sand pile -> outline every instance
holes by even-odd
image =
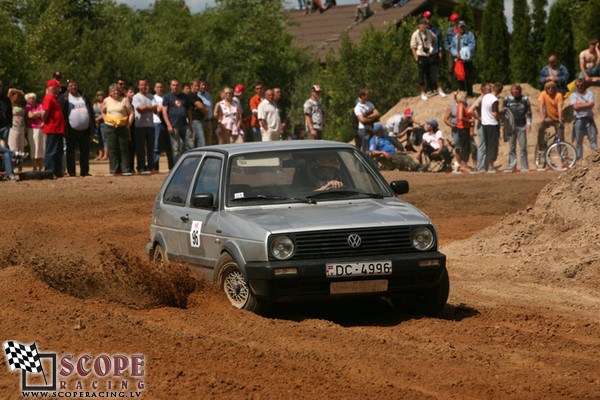
[[[462,242],[456,242],[447,247],[450,254],[471,255],[476,254],[483,259],[490,258],[500,259],[500,267],[491,269],[489,273],[507,276],[531,275],[533,282],[562,284],[575,281],[591,289],[600,289],[600,188],[600,149],[577,163],[575,167],[547,185],[540,193],[535,204],[526,210],[506,216],[493,225],[476,234],[472,238]],[[486,262],[482,261],[482,267],[487,269]]]
[[[71,251],[54,248],[43,252],[21,252],[15,249],[3,254],[11,254],[10,258],[2,258],[9,261],[3,267],[14,267],[24,270],[32,271],[41,281],[58,291],[82,299],[100,299],[116,302],[131,308],[138,309],[166,306],[187,308],[188,296],[195,291],[202,290],[206,287],[205,281],[189,273],[185,266],[177,264],[170,265],[160,270],[154,268],[148,260],[133,256],[117,246],[105,243],[103,250],[96,254],[74,255]],[[5,272],[0,268],[0,276]]]

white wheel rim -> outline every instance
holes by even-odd
[[[223,283],[223,288],[228,298],[233,305],[238,308],[243,308],[247,302],[249,297],[249,288],[242,274],[236,267],[226,274]]]

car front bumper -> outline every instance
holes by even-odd
[[[332,282],[387,281],[381,291],[369,289],[364,292],[343,293],[339,295],[375,294],[382,295],[405,294],[436,285],[439,281],[446,267],[446,256],[439,252],[425,252],[376,257],[363,257],[359,260],[352,258],[343,258],[332,260],[317,260],[250,262],[245,265],[248,280],[255,295],[260,298],[278,302],[283,301],[312,300],[337,295],[338,290],[333,290]],[[334,277],[327,277],[326,272],[326,265],[334,260],[336,264],[355,262],[383,261],[381,260],[392,260],[392,275],[369,275]],[[276,273],[285,271],[287,273]]]

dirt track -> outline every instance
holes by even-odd
[[[214,288],[175,270],[171,279],[158,275],[147,265],[144,252],[154,197],[166,175],[111,178],[94,178],[0,184],[0,196],[6,213],[0,228],[3,239],[0,244],[0,324],[1,340],[35,341],[40,349],[70,354],[146,354],[146,399],[225,399],[280,399],[284,398],[329,399],[480,399],[599,398],[600,322],[598,316],[598,279],[582,286],[549,284],[535,275],[504,270],[522,255],[478,248],[478,236],[494,236],[488,226],[532,205],[541,189],[559,172],[473,175],[387,173],[386,179],[409,179],[412,192],[403,197],[427,212],[439,228],[443,252],[448,253],[451,288],[449,303],[439,318],[422,318],[398,314],[383,300],[290,306],[268,319],[231,308]],[[5,361],[0,370],[0,399],[20,398],[18,372],[10,373]],[[544,269],[543,264],[522,267]],[[75,329],[80,320],[84,329]]]

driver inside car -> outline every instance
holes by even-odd
[[[312,187],[316,187],[313,191],[321,191],[335,189],[340,189],[344,186],[339,177],[340,167],[339,161],[334,157],[323,155],[317,155],[314,159],[309,171]]]

